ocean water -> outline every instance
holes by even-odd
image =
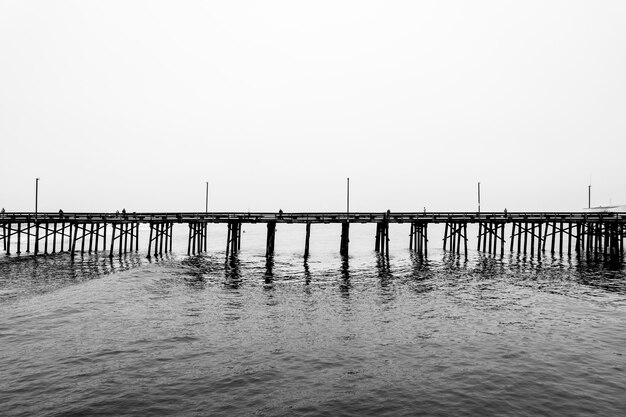
[[[279,224],[275,255],[269,260],[264,257],[264,226],[244,226],[242,249],[237,258],[225,260],[225,226],[211,226],[207,254],[186,256],[185,228],[178,225],[173,254],[147,259],[143,240],[140,252],[110,259],[105,251],[88,255],[0,256],[0,414],[12,416],[53,415],[390,415],[626,415],[626,266],[607,263],[601,258],[545,256],[539,258],[510,254],[491,256],[471,250],[468,259],[443,252],[434,232],[427,259],[408,252],[408,225],[393,226],[390,258],[374,253],[374,225],[352,225],[349,258],[339,257],[339,226],[313,225],[311,255],[306,262],[302,256],[304,226]]]

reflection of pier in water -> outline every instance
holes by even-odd
[[[467,256],[469,242],[468,224],[478,225],[477,250],[486,253],[503,255],[507,247],[512,252],[541,256],[545,252],[564,254],[599,254],[622,258],[626,213],[586,212],[518,212],[512,213],[490,212],[475,213],[471,212],[394,213],[388,212],[380,213],[240,213],[236,212],[210,213],[6,213],[0,214],[0,237],[2,248],[7,254],[27,252],[35,255],[61,252],[88,253],[108,250],[109,257],[139,250],[139,224],[149,225],[148,256],[172,252],[174,225],[183,224],[188,227],[187,255],[207,252],[208,224],[225,224],[227,228],[226,255],[231,257],[241,249],[242,224],[267,224],[266,257],[273,256],[278,224],[303,224],[307,228],[303,256],[308,257],[310,250],[311,225],[335,223],[341,225],[340,254],[348,255],[350,224],[375,224],[374,250],[385,255],[389,254],[389,224],[408,224],[409,230],[408,248],[421,256],[428,256],[428,226],[442,224],[444,228],[443,250]]]
[[[145,260],[137,254],[131,253],[118,257],[111,258],[97,253],[77,258],[66,253],[48,257],[28,257],[0,260],[0,302],[15,298],[24,293],[45,293],[62,287],[129,270],[139,267]]]

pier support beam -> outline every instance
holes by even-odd
[[[305,246],[304,253],[304,257],[307,258],[309,257],[310,247],[310,239],[311,223],[307,221],[306,226]]]
[[[386,219],[382,222],[376,223],[376,234],[375,251],[384,253],[389,257],[389,224]]]
[[[513,222],[511,234],[510,250],[513,251],[515,246],[515,241],[517,241],[517,252],[527,255],[528,245],[530,242],[530,255],[540,257],[545,246],[548,223],[540,221],[535,221],[529,222],[526,221],[522,222]],[[504,231],[502,231],[501,238],[504,239]],[[502,247],[500,252],[503,253]],[[503,223],[500,227],[504,227]]]
[[[5,239],[5,248],[7,255],[10,255],[11,251],[11,240],[12,228],[11,223],[8,223],[6,228],[5,229],[4,233]],[[8,229],[8,234],[7,232]]]
[[[343,222],[342,225],[341,237],[340,248],[340,254],[344,256],[347,256],[349,251],[349,222]]]
[[[467,247],[468,243],[467,232],[467,222],[455,222],[450,221],[446,222],[443,245],[445,251],[449,244],[449,249],[453,254],[461,254],[461,246],[463,246],[463,252],[466,258],[467,256]],[[482,230],[485,230],[484,225],[483,226]],[[479,239],[480,241],[480,234]]]
[[[241,244],[241,222],[228,222],[227,237],[226,253],[226,257],[233,256],[240,250]]]
[[[427,229],[428,223],[422,222],[412,222],[410,236],[409,249],[423,256],[427,256]]]
[[[207,223],[203,222],[194,221],[188,223],[189,232],[188,239],[187,255],[205,252],[207,249]],[[171,253],[172,239],[173,223],[167,221],[164,226],[164,230],[163,234],[165,239],[165,247],[169,247]]]
[[[165,221],[157,221],[149,223],[150,231],[148,246],[148,252],[147,257],[150,258],[152,253],[152,244],[154,241],[154,256],[161,256],[165,253],[171,252],[171,247],[173,223]],[[132,229],[135,229],[134,234],[131,238],[131,249],[133,243],[132,241],[134,237],[135,248],[138,249],[138,225]],[[195,228],[197,223],[190,223],[190,234],[192,228]],[[195,239],[194,241],[194,254],[195,252]],[[189,242],[191,244],[191,238]]]
[[[274,253],[275,242],[276,228],[276,221],[271,221],[267,223],[267,227],[266,250],[266,257],[268,256],[272,256]]]
[[[16,252],[18,255],[21,254],[21,223],[18,223],[17,226],[17,248]]]
[[[34,254],[37,255],[39,251],[39,223],[36,218],[34,223],[35,231],[35,235],[34,250]]]
[[[617,222],[612,222],[606,225],[609,233],[607,235],[609,242],[609,255],[611,259],[615,260],[619,259],[620,255],[620,248],[619,239],[620,241],[619,232],[619,226]]]
[[[505,227],[506,223],[493,221],[479,222],[478,246],[478,250],[481,251],[481,241],[482,243],[482,251],[491,254],[496,255],[499,247],[501,257],[504,253],[505,239]],[[515,235],[515,223],[511,233],[511,241]],[[513,246],[512,241],[511,243],[511,249]],[[519,226],[518,228],[518,234],[519,232]]]
[[[138,223],[131,221],[123,221],[125,222],[111,223],[112,229],[112,234],[110,244],[109,257],[112,259],[115,248],[115,241],[118,240],[118,255],[126,254],[129,250],[133,252],[133,245],[137,251],[138,249]],[[106,224],[105,226],[103,236],[106,245]],[[151,233],[152,231],[154,224],[151,224]],[[151,237],[150,244],[152,241]],[[98,230],[97,226],[96,230]],[[156,244],[155,249],[156,251]]]

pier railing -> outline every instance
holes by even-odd
[[[213,223],[227,223],[231,221],[240,221],[244,223],[263,223],[274,221],[281,223],[340,223],[348,221],[352,223],[374,223],[385,221],[392,223],[408,223],[412,221],[426,221],[432,223],[444,223],[450,221],[461,221],[471,223],[477,223],[485,221],[502,221],[506,222],[523,221],[598,221],[626,219],[626,212],[501,212],[356,212],[352,213],[338,212],[292,212],[288,213],[266,212],[142,212],[123,213],[85,212],[41,212],[36,214],[32,212],[8,212],[0,215],[0,223],[33,221],[36,219],[40,222],[85,221],[133,222],[146,223],[156,221],[170,221],[184,223],[191,221],[205,221]]]

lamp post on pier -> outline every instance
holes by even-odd
[[[39,235],[38,214],[38,185],[40,178],[36,177],[35,208],[35,220],[34,224],[35,230],[35,234],[34,251],[35,255],[37,255],[39,246]]]
[[[35,202],[35,219],[37,219],[38,211],[38,185],[40,178],[37,177],[36,180],[36,185]]]
[[[347,178],[346,199],[346,221],[341,224],[342,229],[341,231],[341,235],[340,254],[347,258],[348,254],[349,240],[349,215],[350,211],[349,204],[350,193],[349,186],[349,177]]]
[[[347,181],[347,216],[349,222],[350,206],[350,179],[348,176]]]
[[[205,203],[205,213],[208,213],[209,191],[209,184],[207,180],[206,185]]]
[[[480,213],[481,209],[481,193],[480,182],[478,182],[478,213]]]

